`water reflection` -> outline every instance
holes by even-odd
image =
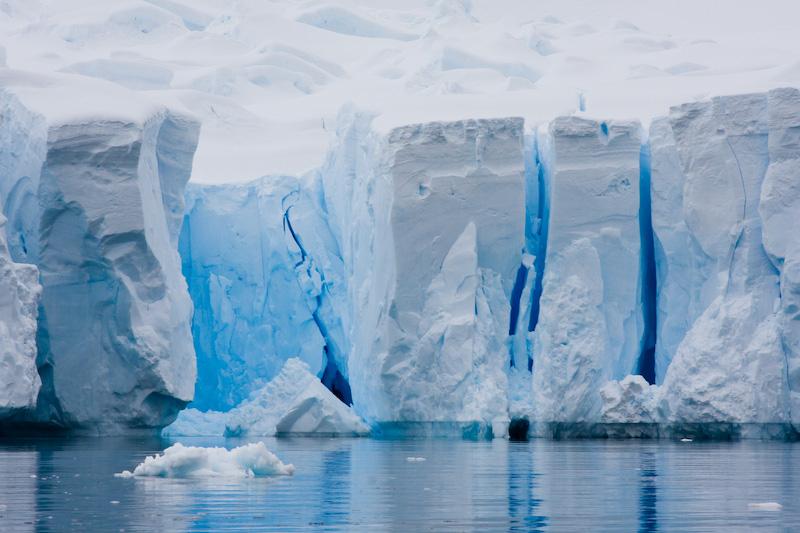
[[[351,491],[351,446],[345,446],[340,449],[323,452],[318,478],[318,487],[317,492],[321,495],[319,503],[315,502],[312,508],[316,508],[316,515],[312,521],[316,525],[346,525],[352,512],[351,505],[352,498]]]
[[[38,462],[38,451],[17,447],[16,449],[0,449],[0,531],[34,531],[34,527],[36,512],[35,498],[37,482]]]
[[[662,530],[734,530],[751,529],[800,530],[800,444],[759,442],[723,443],[684,443],[628,441],[516,442],[475,442],[441,439],[385,441],[365,439],[265,439],[267,445],[282,461],[296,464],[295,477],[264,479],[120,479],[112,474],[136,466],[144,457],[172,444],[158,439],[72,439],[64,441],[44,440],[9,443],[0,441],[0,532],[121,531],[193,532],[198,531],[360,531],[364,530],[539,531],[603,530],[652,532]],[[749,502],[778,502],[784,510],[771,513],[748,510]],[[216,439],[199,443],[187,439],[184,444],[238,446],[246,441]]]
[[[640,509],[639,518],[639,533],[649,533],[658,531],[657,506],[658,501],[657,484],[656,453],[644,451],[640,455],[639,469],[640,473],[639,498],[639,505]]]
[[[534,496],[534,488],[538,475],[534,470],[533,459],[530,445],[526,442],[510,442],[508,457],[508,503],[509,531],[543,531],[547,523],[545,517],[537,514],[538,508],[541,501]]]

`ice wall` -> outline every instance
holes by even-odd
[[[525,192],[523,186],[523,125],[520,119],[482,120],[414,125],[369,133],[369,117],[352,114],[341,119],[339,146],[322,171],[325,195],[344,261],[348,303],[352,311],[352,345],[347,368],[356,410],[371,423],[467,421],[490,425],[494,418],[507,418],[507,378],[509,301],[524,245]]]
[[[533,416],[544,432],[550,423],[599,423],[600,407],[599,387],[606,382],[636,372],[643,330],[641,302],[639,210],[639,157],[641,145],[638,122],[604,122],[574,117],[556,119],[550,126],[549,143],[544,154],[549,196],[547,252],[539,319],[534,338],[533,365]]]
[[[36,341],[38,308],[41,291],[38,269],[32,263],[38,256],[38,240],[32,236],[37,207],[36,182],[45,150],[43,120],[29,112],[14,95],[0,94],[0,200],[2,204],[0,221],[0,418],[6,418],[21,410],[34,408],[41,384],[41,380],[36,369]],[[17,180],[7,179],[13,176],[22,176]],[[11,218],[7,219],[2,213],[9,213]]]
[[[800,217],[800,126],[800,90],[787,88],[772,90],[768,95],[769,163],[761,189],[761,200],[758,207],[763,224],[762,231],[764,249],[780,275],[780,310],[777,318],[786,359],[789,394],[789,411],[795,432],[800,430],[800,235],[795,229]]]
[[[195,363],[189,328],[192,308],[180,270],[180,259],[175,247],[182,215],[183,189],[189,177],[200,126],[192,120],[114,87],[77,87],[103,96],[85,111],[73,85],[61,85],[63,78],[29,80],[22,77],[19,88],[8,90],[2,95],[3,115],[0,136],[4,141],[0,159],[4,173],[0,190],[14,238],[8,239],[12,258],[38,265],[42,288],[38,320],[38,370],[43,383],[35,410],[16,417],[15,424],[36,423],[90,433],[117,433],[142,430],[167,425],[194,395]],[[42,82],[51,92],[40,91]]]
[[[344,345],[341,313],[330,295],[341,289],[341,261],[336,253],[336,244],[328,229],[324,213],[314,195],[313,174],[303,181],[291,177],[269,176],[245,185],[191,186],[187,192],[188,203],[181,236],[183,268],[195,306],[193,332],[199,372],[194,408],[228,411],[277,375],[286,360],[298,357],[308,364],[313,374],[323,377],[330,361],[336,374],[336,358]]]
[[[338,136],[322,168],[302,178],[270,177],[242,186],[192,188],[180,246],[196,305],[195,342],[212,379],[200,382],[208,391],[208,405],[224,409],[242,400],[292,356],[304,358],[318,378],[333,390],[333,374],[351,390],[354,410],[379,432],[387,435],[438,434],[475,436],[505,433],[509,419],[529,419],[534,435],[635,436],[787,437],[796,382],[792,264],[795,162],[797,90],[725,97],[678,106],[643,132],[638,122],[562,117],[523,136],[519,119],[471,120],[385,128],[372,115],[345,108],[338,119]],[[655,287],[647,288],[647,272],[655,272]],[[652,387],[642,375],[649,368]]]
[[[769,129],[767,95],[759,94],[716,98],[671,109],[669,120],[680,167],[673,166],[674,153],[667,149],[654,153],[654,161],[665,155],[661,187],[682,190],[683,195],[663,195],[653,199],[654,226],[668,262],[661,275],[661,321],[669,328],[667,336],[662,334],[659,364],[669,363],[660,392],[661,415],[668,426],[679,427],[688,424],[730,423],[768,427],[784,428],[789,420],[786,362],[776,310],[781,294],[777,272],[764,251],[759,209],[762,186],[770,159],[768,144]],[[656,123],[653,129],[663,131],[664,123]],[[681,336],[673,355],[669,352]],[[667,135],[654,136],[662,142]],[[661,222],[661,216],[673,220]]]

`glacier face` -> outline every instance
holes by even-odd
[[[497,437],[524,418],[535,435],[670,435],[788,437],[798,428],[800,377],[796,220],[800,92],[794,89],[710,99],[676,107],[645,130],[638,122],[564,117],[526,131],[521,118],[481,119],[384,127],[369,113],[346,107],[339,116],[337,138],[322,166],[301,176],[267,176],[245,184],[187,185],[199,124],[176,111],[153,105],[103,121],[57,117],[22,88],[4,91],[0,187],[7,236],[1,291],[5,374],[0,396],[3,424],[41,424],[86,432],[117,433],[163,427],[192,399],[194,408],[169,433],[436,434]]]
[[[340,236],[353,324],[347,371],[357,411],[372,423],[478,421],[488,424],[495,418],[506,418],[506,374],[509,300],[524,245],[523,124],[519,118],[413,125],[365,135],[363,152],[349,152],[354,160],[341,162],[351,148],[343,142],[344,154],[332,158],[322,177],[330,212],[344,222],[335,233]],[[341,137],[356,145],[363,119],[355,115]],[[353,173],[334,172],[339,164]],[[352,179],[350,187],[341,183]]]
[[[180,259],[176,247],[183,206],[183,190],[191,172],[192,159],[199,132],[198,122],[158,106],[137,105],[130,94],[112,89],[104,96],[122,111],[107,114],[103,121],[65,115],[38,91],[39,85],[22,83],[2,94],[3,115],[1,164],[4,171],[2,197],[13,237],[8,240],[12,259],[37,266],[41,284],[36,341],[38,352],[36,362],[42,385],[35,408],[15,417],[14,424],[35,424],[90,433],[118,433],[156,428],[169,423],[194,395],[195,365],[189,326],[193,307],[180,272]],[[60,78],[46,80],[59,91]]]
[[[264,354],[235,352],[232,331],[223,338],[232,366],[245,360],[274,361],[275,368],[264,371],[244,362],[244,372],[261,372],[253,383],[276,376],[278,363],[299,355],[331,389],[330,368],[347,384],[355,411],[380,433],[389,435],[434,434],[478,436],[504,433],[513,419],[527,419],[533,435],[666,435],[784,437],[790,435],[797,388],[792,273],[794,188],[797,90],[777,90],[770,93],[724,97],[678,106],[644,130],[637,122],[565,117],[525,134],[519,118],[435,123],[381,129],[370,114],[347,108],[340,114],[337,138],[323,167],[299,180],[271,177],[259,183],[191,191],[185,232],[213,210],[216,218],[182,250],[183,258],[213,266],[191,268],[210,285],[226,267],[224,298],[210,302],[220,332],[242,320],[245,338],[259,329],[248,304],[242,306],[240,294],[283,303],[288,316],[261,315],[261,324],[293,319],[286,326],[305,332],[290,351],[272,342]],[[215,379],[222,380],[228,369],[219,361],[213,364]],[[247,272],[264,272],[255,284],[248,281]],[[259,263],[268,239],[272,256]],[[279,282],[267,280],[280,271]]]
[[[768,95],[759,94],[717,98],[707,101],[673,108],[669,118],[680,162],[680,172],[672,175],[672,179],[683,183],[683,211],[685,227],[695,245],[678,253],[689,254],[687,264],[702,266],[705,276],[677,268],[666,272],[666,283],[674,285],[694,281],[687,289],[686,307],[676,306],[664,314],[686,315],[690,322],[666,372],[661,392],[660,408],[667,423],[678,426],[685,423],[785,424],[789,422],[787,368],[776,309],[781,303],[778,273],[765,252],[762,240],[762,222],[759,212],[761,189],[770,159],[768,149]]]
[[[800,92],[796,89],[777,89],[769,92],[767,110],[769,163],[762,183],[759,212],[764,250],[779,273],[780,295],[780,310],[777,317],[782,346],[786,359],[791,420],[796,432],[800,426],[800,322],[800,266],[798,252],[799,239],[794,227],[800,214],[800,200],[797,177],[800,173]]]
[[[359,0],[334,8],[289,2],[148,0],[92,5],[10,1],[0,9],[0,191],[9,258],[0,250],[4,358],[15,368],[2,375],[8,402],[1,428],[29,425],[112,433],[163,426],[191,398],[197,408],[232,411],[256,397],[296,357],[308,364],[307,372],[380,430],[489,434],[528,424],[542,435],[571,425],[592,435],[630,423],[683,432],[698,424],[737,434],[785,436],[800,413],[800,279],[794,231],[797,218],[798,91],[764,89],[797,81],[797,52],[786,8],[765,13],[762,5],[740,6],[732,20],[749,30],[708,29],[715,10],[695,11],[690,25],[672,6],[619,5],[619,10],[582,10],[556,1],[541,19],[522,1],[499,9],[491,2],[422,2],[387,10]],[[196,181],[250,180],[242,185],[185,187],[190,173]],[[697,101],[696,94],[726,94],[732,86],[752,94]],[[772,16],[769,24],[750,25],[753,14]],[[646,123],[593,119],[637,116]],[[358,112],[346,103],[354,100],[372,111]]]
[[[191,186],[187,192],[188,205],[181,237],[183,269],[195,306],[193,335],[198,361],[198,388],[195,398],[195,408],[229,411],[279,372],[285,360],[300,356],[318,375],[324,367],[323,339],[314,321],[298,279],[295,264],[302,263],[300,249],[290,247],[286,210],[292,197],[300,195],[300,184],[295,178],[275,177],[242,186]]]
[[[633,122],[605,123],[574,117],[556,119],[550,126],[551,146],[546,157],[548,189],[550,193],[546,267],[540,304],[540,316],[534,339],[533,368],[534,420],[558,422],[598,422],[600,404],[596,397],[600,385],[611,379],[619,379],[636,371],[643,333],[641,298],[639,208],[639,157],[641,145],[638,124]]]

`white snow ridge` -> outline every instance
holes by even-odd
[[[236,436],[453,436],[473,439],[583,436],[796,439],[800,430],[800,62],[795,25],[800,4],[778,0],[733,1],[722,24],[711,0],[676,0],[670,3],[500,0],[321,1],[130,0],[104,3],[9,0],[0,7],[0,433],[142,434]],[[257,472],[274,462],[259,448],[227,453],[178,448],[136,470],[166,476]]]

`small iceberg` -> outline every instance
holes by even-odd
[[[171,478],[237,477],[276,476],[292,475],[296,468],[291,464],[286,465],[267,449],[263,442],[244,445],[230,450],[219,447],[205,447],[185,446],[178,443],[164,450],[163,455],[149,456],[131,472],[127,470],[116,474],[115,477],[143,477],[147,476]]]

